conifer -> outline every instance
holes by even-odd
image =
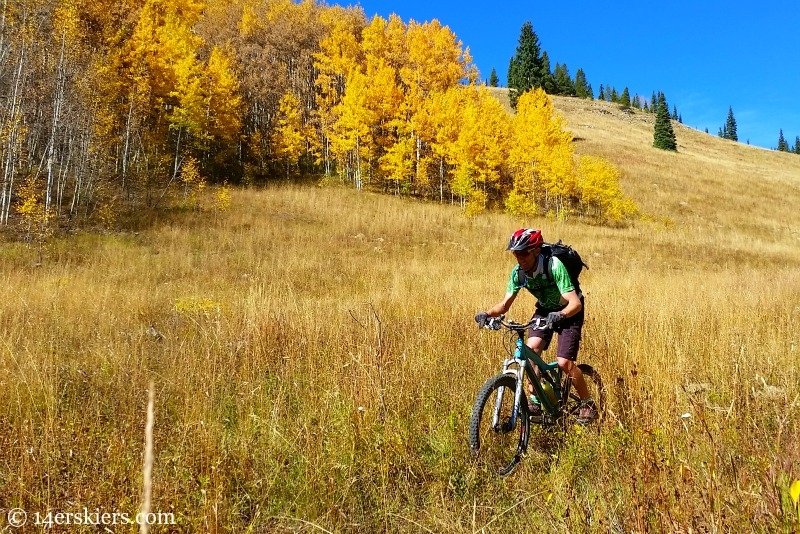
[[[576,73],[575,80],[575,95],[579,98],[588,98],[590,93],[590,89],[587,83],[586,76],[583,70],[579,68]]]
[[[507,80],[510,91],[510,99],[512,107],[516,108],[517,101],[520,95],[534,88],[543,87],[545,80],[540,46],[538,37],[533,29],[531,21],[527,21],[523,24],[515,54],[510,61]]]
[[[631,105],[631,101],[628,87],[626,86],[623,90],[622,94],[619,98],[619,102],[621,106],[626,107],[630,107]]]
[[[784,130],[780,129],[777,150],[780,151],[788,152],[789,150],[788,144],[784,137],[783,131]]]
[[[497,87],[499,81],[498,77],[494,68],[493,67],[489,78],[489,85],[492,87]]]
[[[735,141],[738,141],[737,127],[735,119],[731,108],[729,105],[729,111],[726,122],[725,128],[726,136],[725,138]]]
[[[667,103],[663,92],[659,92],[656,108],[656,115],[654,131],[654,147],[666,150],[677,151],[677,144],[675,135],[671,123]]]

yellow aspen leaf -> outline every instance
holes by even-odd
[[[800,480],[795,480],[791,485],[789,491],[790,496],[796,507],[800,498]]]

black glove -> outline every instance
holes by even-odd
[[[552,312],[548,314],[546,324],[548,328],[553,328],[566,318],[562,313],[558,312]]]
[[[483,328],[486,324],[487,321],[489,317],[488,313],[482,311],[482,312],[477,313],[475,316],[475,320],[479,327],[479,328]]]

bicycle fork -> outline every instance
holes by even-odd
[[[503,366],[503,374],[507,374],[515,377],[516,381],[515,396],[511,416],[500,428],[500,413],[502,409],[502,403],[506,388],[499,388],[495,403],[495,408],[492,421],[492,427],[496,429],[500,429],[504,432],[508,432],[514,429],[516,426],[520,411],[520,404],[524,394],[523,378],[524,376],[524,362],[516,358],[505,360]],[[515,370],[510,367],[515,364],[519,367]]]

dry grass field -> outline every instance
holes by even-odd
[[[580,153],[601,154],[622,169],[621,184],[647,216],[624,228],[597,227],[574,220],[518,220],[496,213],[466,219],[457,208],[335,187],[282,186],[234,191],[231,210],[215,217],[206,211],[178,214],[135,233],[79,234],[51,241],[40,265],[35,252],[15,243],[0,244],[0,326],[0,530],[8,527],[8,509],[27,511],[26,533],[44,530],[49,512],[51,532],[137,532],[138,525],[75,526],[55,523],[55,513],[110,513],[136,514],[141,504],[148,384],[155,385],[152,510],[172,519],[152,532],[500,532],[545,530],[555,532],[795,532],[800,524],[788,487],[800,472],[800,157],[729,142],[676,124],[679,153],[653,150],[651,115],[622,113],[613,104],[556,98]],[[510,477],[498,480],[470,458],[467,443],[469,416],[476,391],[498,369],[508,343],[499,333],[476,330],[472,316],[501,298],[513,260],[503,249],[509,233],[522,224],[541,227],[547,240],[562,239],[579,249],[591,268],[582,275],[588,315],[581,358],[600,371],[608,390],[608,411],[597,426],[544,436]],[[521,321],[531,314],[533,299],[522,295],[510,314]]]

